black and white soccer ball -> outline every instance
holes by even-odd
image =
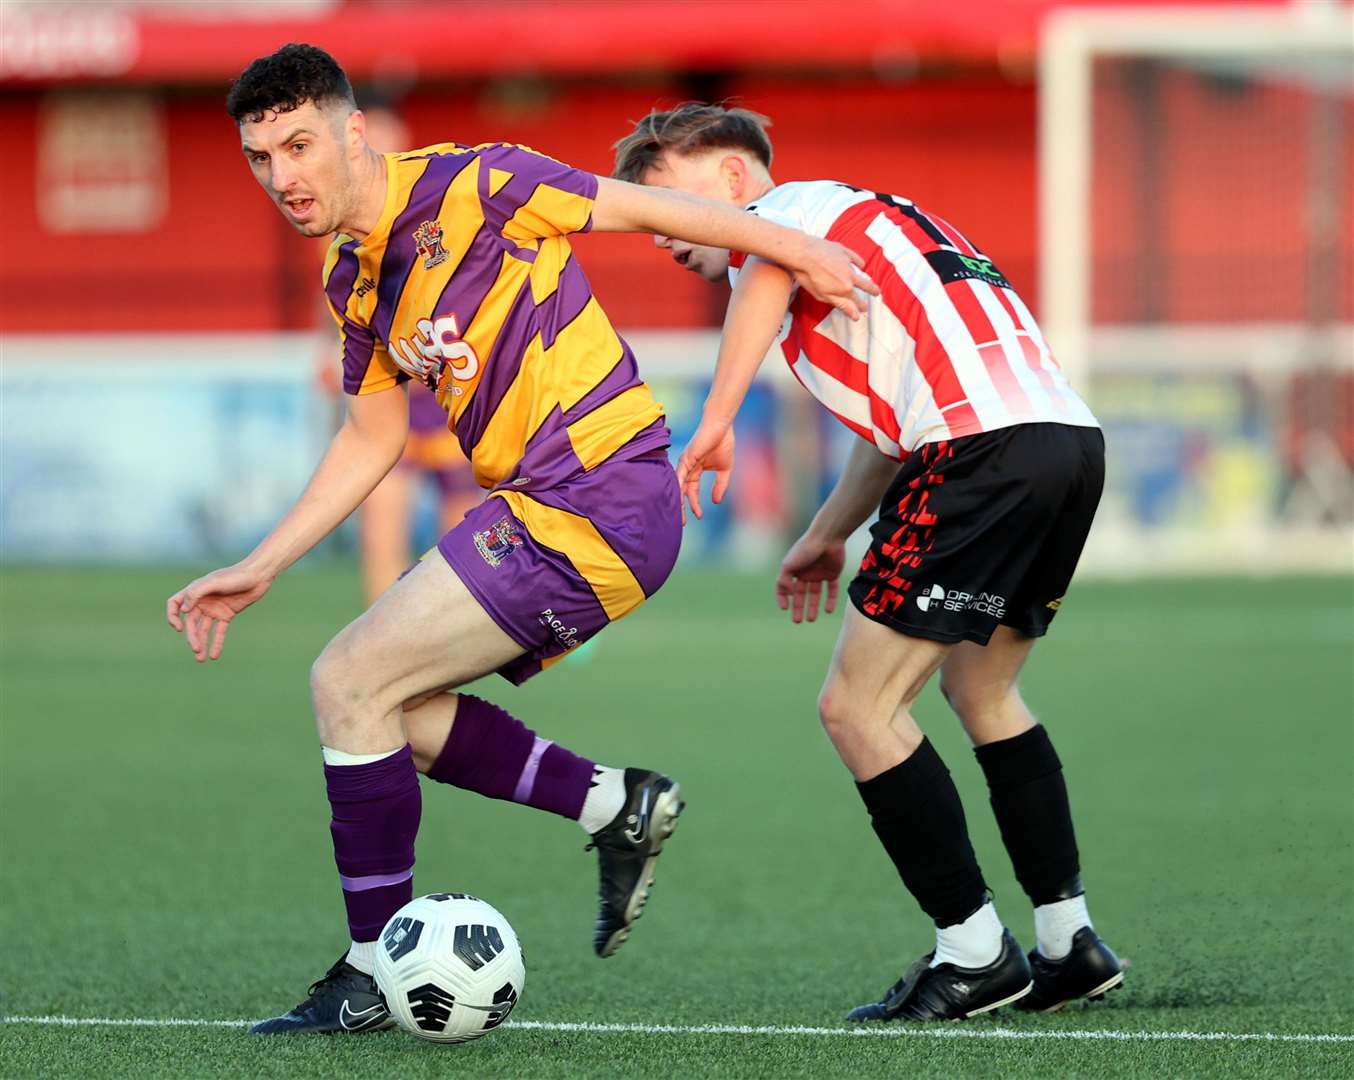
[[[509,922],[491,904],[462,893],[435,893],[414,899],[392,916],[383,929],[376,950],[375,979],[398,1026],[419,1037],[440,1042],[461,1042],[478,1038],[503,1022],[521,997],[525,978],[524,961],[517,937]]]

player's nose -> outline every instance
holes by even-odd
[[[270,181],[274,190],[279,193],[285,192],[295,184],[295,175],[274,157],[270,170]]]

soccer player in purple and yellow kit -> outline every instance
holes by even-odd
[[[603,767],[539,736],[501,708],[453,689],[494,670],[519,684],[636,607],[664,582],[677,556],[681,511],[662,410],[638,375],[634,358],[599,307],[565,237],[580,230],[646,231],[750,252],[788,268],[808,291],[857,316],[870,286],[846,249],[713,202],[596,177],[518,146],[441,144],[405,153],[377,154],[368,146],[347,78],[332,57],[310,46],[290,45],[248,66],[227,98],[253,175],[298,231],[315,238],[337,233],[324,264],[325,293],[340,330],[348,415],[298,502],[248,557],[191,583],[167,600],[167,616],[200,661],[219,658],[230,620],[265,594],[275,578],[347,517],[399,459],[408,429],[407,383],[417,378],[434,390],[488,497],[368,610],[332,640],[311,669],[311,689],[332,812],[331,833],[353,944],[295,1009],[255,1026],[256,1033],[371,1030],[391,1023],[370,973],[381,926],[411,897],[414,845],[421,809],[418,775],[579,820],[599,852],[601,904],[593,943],[601,956],[621,945],[647,897],[654,862],[682,807],[676,782],[652,771]]]

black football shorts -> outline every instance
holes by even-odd
[[[1057,612],[1082,552],[1104,485],[1104,441],[1100,429],[1036,422],[924,445],[907,457],[881,503],[880,518],[871,528],[872,543],[848,592],[860,613],[903,634],[945,642],[972,641],[985,645],[999,623],[1032,637],[1042,636]]]

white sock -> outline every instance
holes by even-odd
[[[1038,952],[1048,959],[1057,960],[1067,956],[1071,949],[1073,937],[1080,928],[1092,926],[1088,912],[1084,894],[1072,898],[1034,907],[1035,932]]]
[[[365,942],[352,941],[346,958],[347,963],[368,975],[374,975],[374,967],[375,951],[377,942],[373,940]]]
[[[626,796],[624,770],[595,764],[592,781],[578,820],[584,831],[591,835],[599,831],[612,822],[624,807]]]
[[[994,905],[990,900],[962,923],[937,929],[935,954],[930,966],[935,967],[943,963],[949,963],[964,969],[983,968],[993,963],[1001,952],[1002,944],[1003,926],[995,911]]]
[[[368,764],[382,760],[400,752],[403,747],[391,751],[369,754],[351,754],[331,748],[321,746],[324,764],[332,766],[348,766]]]

